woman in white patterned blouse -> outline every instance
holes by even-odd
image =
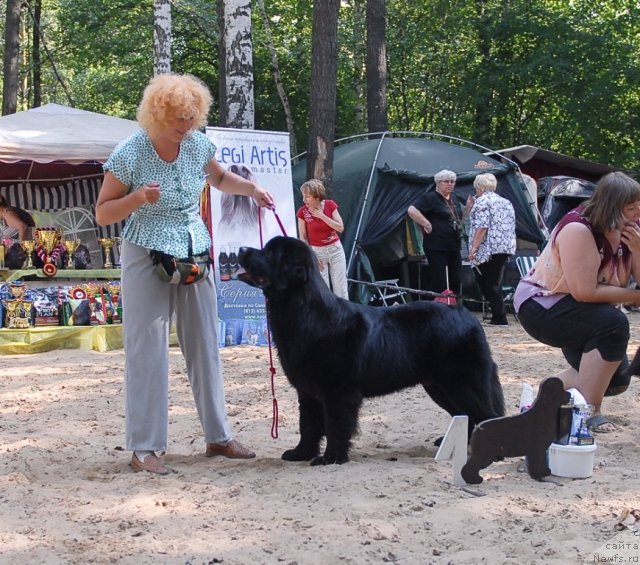
[[[501,286],[506,262],[509,256],[515,253],[516,247],[515,222],[515,214],[512,203],[496,194],[497,180],[492,173],[484,173],[475,177],[474,184],[476,198],[470,213],[470,237],[469,260],[473,266],[476,279],[485,299],[489,302],[491,313],[490,325],[508,325]]]
[[[218,348],[216,291],[212,277],[207,276],[194,284],[171,284],[157,277],[150,253],[157,252],[178,258],[194,256],[210,250],[211,239],[199,212],[199,199],[205,181],[224,192],[251,196],[259,206],[273,206],[273,198],[263,187],[223,168],[214,158],[216,147],[198,128],[204,126],[212,99],[207,87],[193,76],[168,74],[154,77],[147,87],[138,110],[138,120],[142,128],[117,146],[104,166],[105,176],[96,207],[96,218],[101,226],[126,219],[121,253],[124,324],[126,416],[126,449],[133,451],[131,466],[137,471],[168,475],[170,471],[156,453],[167,449],[168,421],[168,359],[169,333],[173,316],[204,435],[207,456],[220,455],[233,458],[251,458],[256,455],[233,438],[227,417]]]

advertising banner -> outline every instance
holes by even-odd
[[[267,345],[265,305],[262,291],[237,280],[239,247],[259,247],[274,236],[283,234],[274,212],[257,206],[252,198],[224,193],[212,187],[210,197],[215,265],[214,275],[217,289],[221,346],[246,344]],[[291,163],[288,133],[226,128],[207,127],[206,133],[216,146],[216,159],[226,169],[258,183],[271,193],[275,201],[275,211],[287,235],[297,237],[291,170]]]

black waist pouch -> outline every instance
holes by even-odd
[[[153,249],[150,253],[150,258],[155,266],[154,270],[158,277],[164,282],[172,284],[182,284],[187,285],[196,283],[208,276],[211,263],[211,258],[208,251],[182,259],[179,259],[173,256]]]

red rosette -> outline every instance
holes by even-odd
[[[43,273],[45,276],[52,277],[56,274],[58,269],[57,268],[55,264],[51,263],[45,263],[42,268]]]
[[[85,299],[87,298],[87,294],[85,290],[81,288],[77,287],[73,287],[75,288],[71,289],[70,294],[71,298],[79,300],[81,299]]]

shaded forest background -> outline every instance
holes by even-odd
[[[388,125],[390,130],[431,132],[458,137],[495,149],[524,144],[536,145],[569,155],[640,171],[640,4],[633,0],[390,0],[386,1],[386,32]],[[25,110],[35,105],[32,78],[35,64],[42,75],[41,104],[53,102],[132,119],[143,88],[153,73],[153,1],[130,0],[38,0],[41,11],[39,33],[33,30],[35,0],[23,5],[17,110]],[[304,151],[308,140],[311,91],[311,62],[313,3],[309,0],[269,0],[265,5],[283,84],[290,103],[299,150]],[[336,138],[367,132],[366,33],[366,0],[343,0],[339,9]],[[175,0],[171,1],[173,40],[171,70],[195,74],[206,82],[216,97],[219,71],[217,8],[216,0]],[[259,9],[252,10],[255,129],[287,131],[286,117],[275,87],[266,31]],[[209,125],[220,125],[219,105],[213,106]],[[6,2],[0,2],[0,29],[4,37]]]

